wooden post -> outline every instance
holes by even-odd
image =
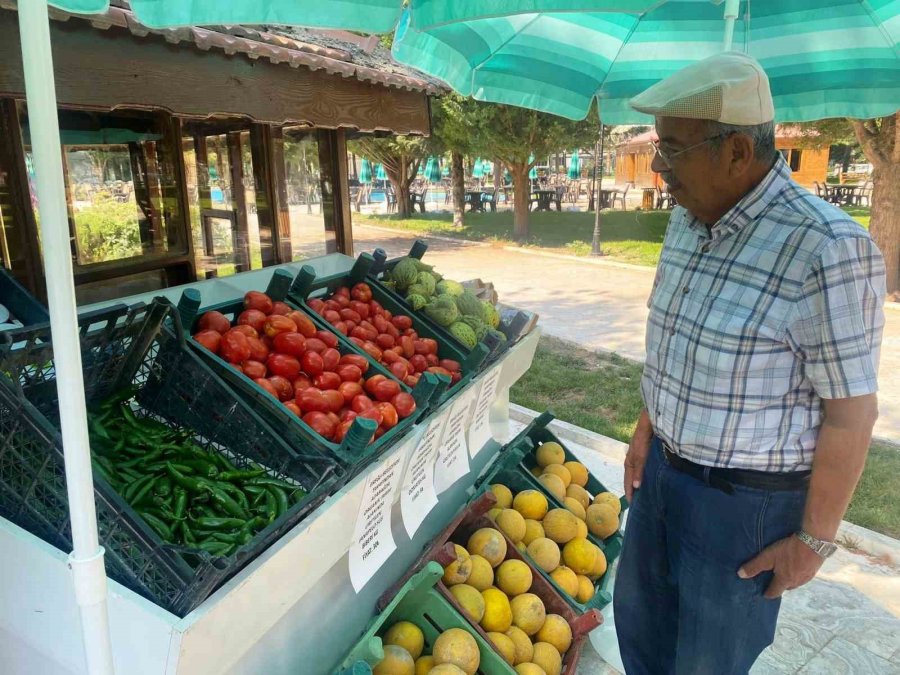
[[[271,135],[268,125],[253,123],[250,129],[251,150],[254,176],[256,205],[260,239],[262,263],[263,267],[271,266],[278,262],[278,256],[276,252],[278,244],[278,232],[275,226],[274,203],[276,199],[272,176],[271,155]]]
[[[197,272],[187,180],[187,172],[184,159],[182,120],[165,113],[158,113],[160,128],[164,130],[164,138],[157,146],[159,153],[159,163],[167,169],[161,173],[161,184],[164,204],[163,209],[169,251],[177,250],[186,252],[190,261],[189,273],[191,281],[197,279]],[[185,283],[169,278],[169,284]]]
[[[212,210],[212,204],[211,191],[209,183],[208,158],[208,153],[206,136],[202,132],[198,132],[194,137],[195,161],[197,177],[198,198],[200,215],[199,219],[203,242],[204,256],[208,259],[203,263],[214,263],[214,245],[211,222],[203,217],[204,211]],[[214,269],[206,269],[206,278],[214,277],[218,272]]]
[[[333,234],[334,240],[329,239],[326,243],[328,252],[338,252],[353,256],[352,220],[347,159],[346,134],[343,129],[319,131],[319,145],[322,187],[323,210],[326,231]]]
[[[234,249],[239,258],[236,262],[236,271],[241,272],[251,270],[250,241],[242,158],[241,139],[241,132],[229,132],[227,136],[227,144],[232,190],[232,200],[235,216]]]
[[[284,135],[283,128],[279,126],[269,127],[270,133],[270,153],[271,169],[270,174],[272,178],[274,212],[276,216],[276,223],[277,245],[276,252],[279,264],[293,261],[292,230],[288,197],[286,170],[284,151]]]

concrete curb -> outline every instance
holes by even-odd
[[[484,247],[493,245],[489,242],[478,241],[461,238],[448,237],[429,233],[424,233],[373,225],[365,223],[359,223],[356,227],[394,234],[401,234],[417,238],[425,238],[430,239],[467,246],[479,246]]]
[[[888,536],[842,520],[837,539],[843,546],[857,549],[871,556],[878,558],[891,565],[900,565],[900,541]],[[595,451],[612,461],[623,462],[627,448],[627,444],[559,420],[553,420],[548,427],[562,439],[571,441]],[[521,423],[528,424],[540,414],[536,411],[511,403],[510,408],[510,418]]]

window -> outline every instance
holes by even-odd
[[[789,166],[792,172],[800,171],[802,150],[800,149],[780,149],[779,151]]]
[[[326,213],[330,207],[331,196],[326,189],[323,200],[323,187],[317,131],[301,128],[284,129],[284,158],[290,228],[291,254],[293,261],[325,254],[334,250],[334,232],[326,230]]]

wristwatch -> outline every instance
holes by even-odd
[[[822,558],[826,559],[836,552],[837,546],[835,543],[821,540],[814,537],[802,530],[796,533],[797,538],[811,549]]]

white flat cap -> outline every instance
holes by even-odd
[[[709,57],[682,69],[652,86],[629,101],[629,105],[636,110],[650,115],[710,120],[735,125],[756,125],[774,120],[774,107],[767,76],[759,63],[750,56],[736,52],[725,52]]]

